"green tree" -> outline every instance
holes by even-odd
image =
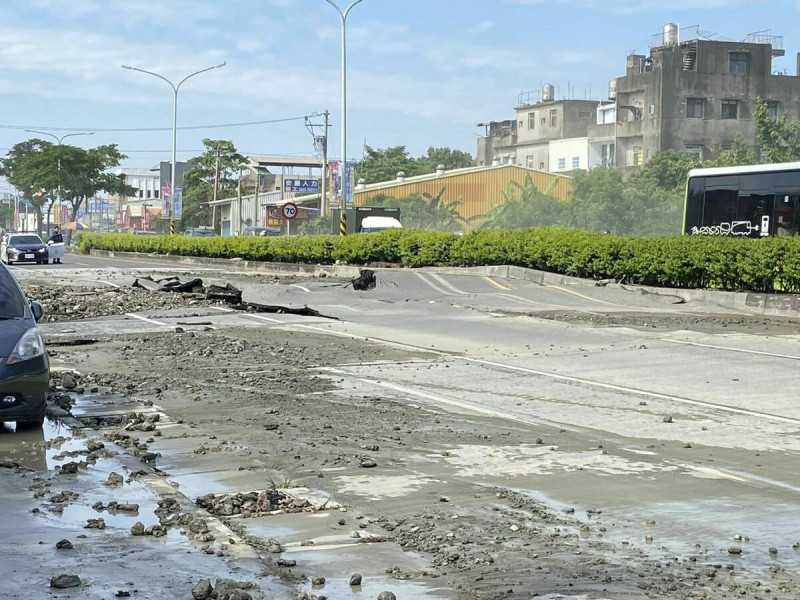
[[[239,154],[232,141],[203,139],[205,150],[201,155],[190,160],[191,168],[184,176],[182,201],[184,206],[180,225],[182,229],[211,224],[212,216],[208,203],[213,200],[215,183],[218,191],[218,199],[236,195],[240,170],[247,159]],[[217,178],[217,166],[219,166],[219,177]]]
[[[462,151],[444,147],[440,148],[430,147],[427,152],[427,156],[422,157],[418,159],[418,170],[423,172],[419,174],[434,172],[442,164],[446,170],[465,168],[476,166],[476,162],[472,155]]]
[[[4,176],[11,184],[19,190],[23,196],[33,207],[36,216],[37,230],[41,236],[43,227],[43,207],[55,198],[54,192],[58,187],[57,163],[45,164],[42,160],[43,151],[53,145],[49,142],[34,138],[15,145],[0,162],[0,175]],[[40,192],[44,189],[45,193]]]
[[[649,160],[645,164],[640,171],[631,177],[632,185],[651,184],[659,189],[669,191],[685,188],[688,176],[690,170],[701,166],[699,161],[694,155],[684,152],[671,150],[657,153]]]
[[[791,162],[800,160],[800,123],[787,121],[787,115],[784,114],[777,118],[769,116],[768,104],[759,98],[756,103],[754,117],[756,128],[756,141],[762,161],[766,163],[774,163]]]
[[[541,193],[528,176],[523,184],[513,181],[503,193],[504,202],[490,210],[484,217],[479,229],[517,229],[541,226],[550,226],[563,225],[568,218],[567,209],[567,204],[550,195],[551,189]]]
[[[731,148],[720,155],[718,159],[711,161],[706,161],[704,167],[729,167],[759,164],[760,160],[759,156],[754,150],[751,144],[748,143],[743,136],[737,136],[734,141]]]
[[[332,217],[328,216],[322,216],[303,223],[300,230],[302,234],[307,235],[330,234],[332,233]]]
[[[125,183],[124,176],[111,174],[109,170],[119,165],[126,156],[120,152],[116,144],[100,146],[86,150],[80,147],[65,145],[51,146],[43,151],[44,162],[52,162],[51,152],[56,158],[56,163],[60,163],[59,179],[62,197],[71,204],[71,221],[76,221],[79,210],[86,200],[94,197],[100,192],[123,195],[131,195],[136,191]],[[70,231],[67,238],[71,238],[72,232]]]
[[[386,196],[375,196],[370,201],[370,205],[391,208],[399,208],[401,212],[401,220],[405,228],[452,232],[463,231],[467,221],[457,210],[463,203],[460,199],[452,202],[447,202],[443,199],[446,188],[442,188],[439,193],[432,197],[429,193],[415,194],[402,198],[398,198]]]
[[[357,164],[355,169],[356,179],[364,179],[368,184],[394,180],[399,172],[403,172],[409,177],[419,174],[420,167],[416,159],[410,156],[405,146],[397,146],[384,149],[377,149],[367,146],[364,159]]]
[[[625,192],[626,185],[621,173],[614,169],[599,168],[589,171],[577,171],[572,174],[573,178],[571,198],[567,205],[568,221],[569,226],[600,232],[611,232],[621,235],[629,233],[634,225],[634,215]]]

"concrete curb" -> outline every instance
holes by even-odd
[[[607,283],[609,287],[636,293],[667,296],[707,307],[717,307],[742,313],[769,316],[800,317],[800,294],[772,294],[752,292],[730,292],[701,289],[660,288],[656,287]],[[329,277],[347,279],[357,278],[362,268],[369,268],[379,272],[404,270],[413,271],[403,267],[331,265],[314,265],[249,261],[241,259],[223,259],[91,250],[90,256],[134,258],[201,266],[213,266],[273,274],[303,277]],[[468,275],[522,280],[545,286],[597,287],[596,281],[516,266],[504,265],[490,265],[463,268],[443,267],[430,267],[412,270],[417,272],[454,275]]]
[[[174,263],[190,266],[213,266],[225,269],[232,269],[282,275],[302,277],[329,277],[351,279],[359,276],[361,268],[347,265],[315,265],[292,263],[282,263],[251,261],[237,258],[231,259],[224,259],[128,252],[118,252],[92,249],[89,255],[96,257],[134,259],[144,259],[157,262]]]

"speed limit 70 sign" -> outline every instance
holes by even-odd
[[[297,205],[293,202],[288,202],[281,207],[281,213],[286,221],[291,221],[297,218]]]
[[[283,218],[287,220],[294,220],[297,216],[298,212],[298,208],[296,204],[292,203],[288,203],[283,205],[281,210]]]

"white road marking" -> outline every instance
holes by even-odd
[[[298,284],[292,284],[291,287],[294,287],[299,289],[306,293],[311,293],[311,290],[305,287]]]
[[[593,298],[577,292],[559,286],[549,285],[542,286],[543,287],[560,291],[589,301],[611,306],[615,306],[619,307],[624,305],[617,304]]]
[[[416,273],[417,277],[423,281],[426,284],[439,293],[448,296],[452,296],[452,293],[446,291],[427,279],[420,273]]]
[[[427,392],[402,385],[355,376],[357,380],[361,382],[425,399],[438,403],[456,407],[476,413],[524,424],[546,425],[551,427],[566,428],[561,424],[544,419],[524,418],[476,404],[460,401],[449,397]],[[328,367],[323,367],[319,370],[342,376],[354,377],[351,373],[340,369]]]
[[[228,313],[234,312],[234,310],[232,309],[221,307],[212,306],[208,308],[215,310]]]
[[[562,381],[587,385],[603,389],[655,398],[737,414],[757,417],[778,422],[796,425],[800,423],[800,419],[786,417],[739,408],[726,406],[714,403],[686,398],[612,384],[571,376],[557,374],[519,366],[505,364],[487,360],[469,357],[460,357],[466,361],[486,365],[513,371],[521,372]]]
[[[159,321],[140,316],[132,313],[125,313],[125,316],[152,324],[168,327],[172,327],[172,325]]]
[[[506,291],[513,291],[513,288],[509,287],[507,287],[497,282],[491,278],[489,277],[483,277],[483,279],[493,286],[499,289]]]
[[[117,284],[115,284],[109,281],[105,280],[97,280],[101,283],[103,283],[111,287],[116,288],[120,288],[121,286]]]
[[[350,311],[354,313],[358,313],[362,312],[358,310],[348,306],[339,304],[334,304],[330,305],[320,305],[321,307],[326,308],[339,308],[341,309]]]
[[[243,314],[242,316],[249,318],[256,319],[268,322],[286,325],[287,323],[283,321],[260,315],[252,314]]]
[[[665,338],[663,341],[673,343],[693,346],[742,353],[759,355],[792,360],[800,360],[800,356],[745,349],[693,342],[689,341],[670,339]]]
[[[429,275],[438,282],[445,287],[458,295],[468,295],[468,293],[461,290],[457,288],[446,280],[445,278],[437,274],[433,273],[429,273]]]
[[[519,302],[523,304],[534,306],[552,306],[551,304],[530,300],[516,295],[501,293],[494,293],[492,294],[500,297],[507,298]]]

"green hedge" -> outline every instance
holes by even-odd
[[[624,238],[564,228],[537,228],[525,230],[477,232],[462,236],[447,233],[407,230],[339,237],[322,235],[271,238],[235,237],[195,238],[179,236],[146,236],[82,233],[79,239],[80,251],[87,252],[93,249],[219,258],[239,257],[248,260],[321,264],[344,263],[358,265],[383,262],[401,264],[408,267],[451,266],[514,265],[591,279],[611,279],[653,286],[683,288],[710,288],[733,291],[800,292],[800,238],[739,239],[710,237]]]

